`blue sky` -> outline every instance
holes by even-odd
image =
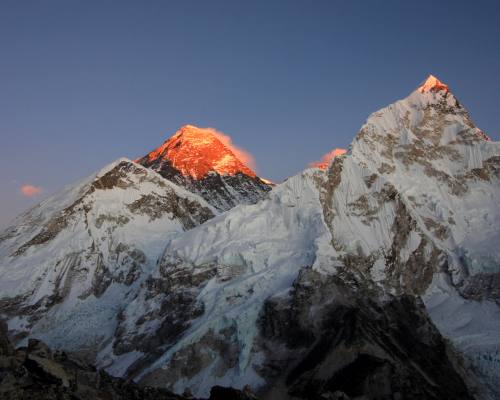
[[[468,109],[479,127],[496,140],[500,140],[500,121],[498,114],[500,99],[500,2],[496,1],[254,1],[71,1],[37,1],[0,1],[0,226],[4,226],[18,213],[65,185],[85,176],[121,156],[135,158],[156,147],[185,123],[213,127],[231,136],[234,142],[254,155],[260,175],[278,181],[297,172],[334,147],[346,147],[370,113],[409,94],[430,72],[445,82]],[[42,194],[28,198],[19,193],[25,183],[42,188]]]

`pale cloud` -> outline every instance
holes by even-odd
[[[41,193],[43,188],[29,184],[26,184],[21,187],[20,191],[23,196],[29,197],[33,197]]]
[[[232,141],[231,137],[223,133],[212,128],[205,128],[212,133],[227,147],[231,150],[238,159],[252,169],[256,169],[256,163],[254,157],[246,150],[242,148],[235,145]]]

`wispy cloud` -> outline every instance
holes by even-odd
[[[210,131],[227,147],[231,150],[238,159],[252,169],[256,169],[256,163],[254,157],[246,150],[236,145],[232,142],[232,138],[226,134],[223,133],[212,128],[205,128]]]
[[[314,167],[322,169],[327,169],[332,159],[338,156],[346,153],[348,151],[345,149],[340,148],[336,148],[331,151],[323,156],[320,161],[311,162],[308,167]]]
[[[20,189],[20,191],[23,196],[29,197],[33,197],[41,193],[43,188],[29,184],[24,184]]]

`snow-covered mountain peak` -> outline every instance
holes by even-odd
[[[255,173],[249,166],[253,161],[252,156],[233,144],[230,137],[212,128],[200,128],[193,125],[185,125],[159,147],[143,157],[135,161],[149,169],[156,171],[163,177],[201,196],[219,211],[225,211],[239,204],[247,204],[257,202],[271,189],[271,185],[258,178]]]
[[[352,156],[357,163],[367,170],[371,181],[381,177],[395,187],[408,206],[417,213],[422,225],[434,241],[451,253],[469,252],[461,261],[453,261],[453,281],[460,285],[465,276],[471,276],[478,272],[483,273],[491,259],[497,259],[496,251],[486,250],[496,248],[490,245],[498,236],[495,226],[500,215],[495,204],[498,193],[498,168],[500,160],[500,143],[491,141],[474,123],[468,112],[447,88],[431,89],[446,86],[431,76],[423,85],[408,96],[372,114],[362,128],[352,144]],[[469,244],[479,242],[485,243],[478,250]],[[489,192],[488,196],[477,195],[478,191]],[[473,269],[467,270],[469,265],[475,264]]]
[[[431,164],[438,169],[446,169],[448,174],[472,167],[480,167],[476,160],[471,160],[470,146],[490,140],[481,130],[476,127],[468,112],[449,90],[447,85],[431,75],[422,85],[406,97],[371,114],[352,143],[352,152],[356,158],[374,161],[379,172],[388,172],[401,165],[407,168],[412,164],[418,164],[425,168],[427,173],[431,173]]]
[[[150,273],[168,240],[214,217],[216,211],[200,197],[165,179],[155,172],[125,158],[120,158],[88,177],[53,195],[16,219],[15,224],[0,233],[0,290],[4,314],[15,315],[16,321],[10,328],[16,330],[27,329],[57,346],[77,346],[90,339],[98,348],[101,340],[112,337],[116,323],[115,317],[129,295]],[[37,324],[40,319],[52,321],[47,325]]]
[[[122,163],[133,163],[133,161],[128,158],[124,157],[119,157],[119,158],[111,162],[103,167],[95,173],[95,176],[100,176],[108,172],[116,167]]]
[[[201,179],[211,172],[215,172],[221,175],[234,175],[241,173],[251,177],[256,177],[255,172],[244,163],[249,160],[248,155],[234,146],[231,142],[230,138],[211,128],[200,128],[193,125],[185,125],[179,129],[176,133],[156,149],[152,151],[144,157],[138,160],[141,163],[152,163],[158,160],[168,161],[179,171],[184,175],[196,179]]]
[[[439,91],[444,90],[442,91],[448,92],[449,90],[448,86],[442,82],[437,78],[431,74],[430,74],[423,84],[417,89],[419,92],[423,93],[431,91]]]

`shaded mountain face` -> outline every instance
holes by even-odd
[[[269,189],[215,137],[200,136],[194,127],[184,127],[162,146],[137,162],[149,168],[123,160],[46,201],[23,216],[0,236],[0,312],[8,321],[11,335],[42,338],[54,347],[81,353],[112,375],[132,379],[142,385],[160,387],[182,394],[187,388],[196,396],[207,398],[213,385],[254,388],[265,398],[454,398],[494,398],[499,395],[500,316],[498,303],[500,262],[500,146],[481,132],[446,85],[431,77],[409,96],[371,115],[351,144],[350,152],[335,157],[325,169],[311,168]]]
[[[140,164],[157,172],[165,178],[202,197],[219,211],[225,211],[239,204],[252,204],[258,201],[271,189],[271,185],[262,180],[242,161],[231,147],[226,137],[209,128],[200,128],[190,125],[185,125],[159,147],[140,159],[136,160]]]
[[[415,297],[406,295],[396,296],[376,294],[378,288],[372,287],[372,296],[366,296],[366,292],[357,289],[356,277],[350,276],[351,282],[334,275],[325,276],[308,267],[300,270],[288,295],[272,296],[266,300],[258,319],[260,334],[256,347],[266,355],[266,362],[260,366],[259,373],[266,378],[271,388],[267,398],[284,398],[288,397],[310,399],[333,398],[327,394],[342,392],[347,398],[366,398],[443,399],[473,399],[461,376],[465,373],[459,364],[461,360],[446,343],[428,317],[423,304]]]

